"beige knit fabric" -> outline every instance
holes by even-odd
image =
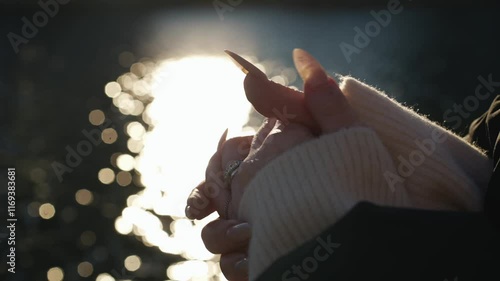
[[[476,211],[481,209],[483,195],[491,172],[491,163],[483,153],[457,136],[389,98],[385,94],[350,77],[344,77],[340,87],[365,126],[343,129],[335,133],[326,135],[298,146],[279,156],[261,170],[250,183],[243,196],[239,211],[240,219],[248,221],[252,227],[252,237],[249,249],[249,277],[252,281],[277,259],[310,239],[335,222],[358,202],[364,200],[382,205],[433,209],[466,210]]]

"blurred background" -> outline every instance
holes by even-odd
[[[500,81],[497,8],[486,1],[476,1],[467,6],[435,4],[430,1],[402,0],[389,18],[376,18],[394,1],[252,1],[248,0],[168,1],[71,1],[67,0],[17,1],[1,0],[0,5],[0,151],[1,177],[0,280],[90,280],[103,281],[126,280],[225,280],[218,265],[218,257],[206,251],[199,236],[202,227],[217,215],[201,221],[190,221],[184,217],[185,200],[191,189],[203,179],[205,166],[225,128],[230,128],[229,135],[248,134],[260,125],[261,117],[252,110],[244,95],[242,84],[244,76],[222,51],[228,48],[252,61],[276,82],[302,89],[291,59],[292,48],[303,48],[315,56],[332,75],[352,75],[387,92],[391,96],[463,134],[469,122],[482,114],[498,91],[494,90],[488,100],[471,99],[482,78]],[[7,272],[7,198],[6,172],[8,167],[16,167],[16,274]],[[456,105],[466,108],[461,114],[456,111]]]

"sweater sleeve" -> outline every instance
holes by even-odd
[[[397,174],[386,173],[386,177],[391,185],[402,182],[412,202],[412,207],[427,209],[474,211],[481,210],[486,187],[492,172],[492,162],[481,150],[450,131],[432,122],[425,117],[389,98],[386,94],[351,77],[344,77],[340,86],[347,99],[359,116],[363,123],[374,129],[388,150],[397,168]]]
[[[248,187],[242,199],[239,211],[240,218],[248,221],[252,226],[252,237],[249,249],[250,280],[252,280],[275,260],[301,244],[337,220],[361,200],[368,200],[372,202],[396,206],[409,205],[404,187],[394,191],[390,189],[383,175],[385,171],[396,172],[391,158],[374,131],[365,127],[353,127],[336,132],[298,146],[275,159],[256,175]]]
[[[239,209],[239,218],[248,221],[252,227],[252,237],[249,249],[249,279],[253,280],[274,261],[313,237],[343,216],[359,201],[369,201],[379,205],[430,209],[469,210],[479,210],[484,192],[482,185],[487,183],[491,170],[487,157],[480,151],[455,135],[389,98],[383,93],[352,78],[345,78],[341,84],[342,90],[366,127],[350,127],[302,144],[277,157],[262,169],[250,183],[243,195]]]

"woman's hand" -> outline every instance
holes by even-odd
[[[251,233],[250,227],[248,223],[235,220],[218,219],[211,222],[204,227],[202,233],[202,238],[208,250],[213,253],[221,254],[220,261],[220,267],[225,277],[229,280],[234,281],[247,280],[248,272],[247,254]]]
[[[311,132],[304,126],[292,123],[286,126],[275,118],[266,120],[254,137],[238,137],[226,140],[226,131],[220,139],[217,151],[212,157],[206,170],[206,180],[193,190],[187,201],[186,215],[192,219],[202,219],[214,211],[218,211],[222,218],[211,222],[204,227],[202,233],[202,238],[208,250],[215,254],[221,254],[220,264],[223,274],[230,280],[247,280],[247,252],[250,235],[250,227],[247,223],[235,220],[237,211],[236,207],[229,208],[228,201],[233,205],[233,200],[240,201],[241,194],[236,195],[231,192],[243,192],[243,189],[232,189],[223,181],[222,174],[223,169],[230,162],[236,160],[244,160],[241,168],[244,172],[238,176],[238,186],[245,186],[262,167],[274,158],[285,151],[303,142],[314,138]]]
[[[304,95],[297,96],[296,91],[264,79],[251,73],[245,78],[245,90],[247,97],[258,111],[264,115],[270,117],[251,140],[247,137],[235,138],[226,141],[224,134],[219,143],[218,150],[211,159],[207,168],[206,181],[201,184],[193,191],[188,200],[186,215],[191,218],[201,219],[215,210],[224,218],[236,219],[240,202],[246,188],[252,179],[264,166],[282,153],[306,141],[313,139],[315,135],[332,133],[342,128],[350,127],[359,123],[357,117],[333,79],[327,76],[320,64],[306,52],[301,50],[294,50],[294,60],[298,71],[304,82]],[[230,227],[237,223],[233,220],[216,220],[205,227],[203,233],[203,239],[207,248],[215,253],[221,253],[221,268],[224,274],[231,280],[245,280],[244,262],[238,263],[234,261],[241,258],[248,245],[248,239],[244,242],[234,242],[225,235]],[[222,179],[223,171],[228,163],[235,160],[243,160],[229,187]],[[288,115],[278,114],[285,108],[301,110],[288,111]],[[274,97],[274,93],[280,93],[279,98]],[[295,116],[288,120],[287,116]]]
[[[357,117],[334,80],[328,76],[322,67],[314,58],[304,51],[295,49],[293,54],[296,67],[304,82],[304,97],[305,110],[300,112],[310,112],[315,125],[307,126],[303,125],[310,121],[296,123],[292,120],[270,118],[267,123],[263,125],[254,138],[248,155],[241,164],[230,185],[232,197],[227,212],[229,218],[237,218],[239,205],[245,190],[249,183],[264,166],[284,152],[302,143],[313,139],[316,134],[322,135],[335,132],[340,129],[359,124]],[[245,82],[245,91],[250,100],[255,100],[255,96],[264,97],[262,87],[258,87],[253,83],[265,85],[262,79],[249,80],[250,75],[248,75]],[[267,107],[262,112],[275,112],[275,110],[269,110],[269,103],[258,102]],[[300,120],[307,120],[305,117]]]
[[[230,184],[231,194],[231,201],[224,212],[228,218],[234,219],[238,218],[238,210],[239,204],[246,188],[250,182],[261,169],[274,159],[283,153],[304,142],[314,139],[314,136],[311,130],[302,125],[293,123],[285,125],[283,122],[273,118],[266,120],[254,137],[247,157],[243,160],[238,169]]]

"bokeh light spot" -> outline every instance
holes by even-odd
[[[117,157],[117,167],[124,171],[129,171],[133,169],[135,164],[135,158],[128,154],[123,154]]]
[[[127,134],[133,139],[138,140],[142,139],[143,135],[145,134],[145,130],[144,126],[140,123],[135,121],[136,122],[132,122],[127,125],[126,130]]]
[[[142,150],[144,146],[142,141],[140,140],[136,140],[132,138],[129,138],[127,142],[127,147],[130,151],[130,152],[134,153],[138,153]]]
[[[93,265],[89,262],[83,262],[79,264],[77,269],[78,273],[81,277],[89,277],[93,272]]]
[[[132,176],[130,173],[130,172],[125,171],[121,171],[117,173],[116,179],[117,183],[121,186],[128,186],[132,181]]]
[[[115,221],[115,229],[116,229],[118,233],[125,235],[129,234],[133,229],[133,224],[128,221],[124,219],[120,215]]]
[[[104,120],[105,120],[105,116],[103,112],[103,111],[96,109],[94,110],[92,110],[89,114],[89,122],[93,125],[97,126],[103,124]]]
[[[274,82],[285,86],[287,85],[287,81],[285,77],[281,76],[275,76],[270,79],[270,80]]]
[[[124,264],[125,268],[130,271],[135,271],[139,269],[141,265],[141,258],[136,255],[132,255],[130,256],[129,256],[125,259]]]
[[[96,281],[115,281],[115,280],[110,274],[106,273],[102,273],[97,276]]]
[[[112,98],[113,98],[119,95],[121,91],[121,87],[119,83],[115,82],[108,82],[105,87],[105,91],[106,95]]]
[[[147,70],[147,68],[144,64],[139,62],[140,63],[135,63],[130,67],[130,71],[134,74],[139,77],[143,77],[145,74]]]
[[[102,131],[101,135],[103,142],[107,144],[111,144],[115,142],[117,140],[118,136],[116,130],[112,128],[107,128]]]
[[[57,267],[52,267],[54,268],[50,268],[47,273],[47,279],[50,281],[59,281],[63,280],[64,276],[63,270],[61,268]]]
[[[87,205],[91,204],[93,200],[93,196],[92,192],[86,189],[79,189],[75,194],[75,198],[77,202],[81,205]]]
[[[102,183],[106,184],[110,184],[114,181],[115,177],[115,174],[113,170],[109,168],[104,168],[100,170],[98,174],[98,178]]]
[[[49,203],[44,203],[46,204],[42,204],[39,209],[39,215],[44,219],[51,219],[55,214],[55,209],[53,205]]]

